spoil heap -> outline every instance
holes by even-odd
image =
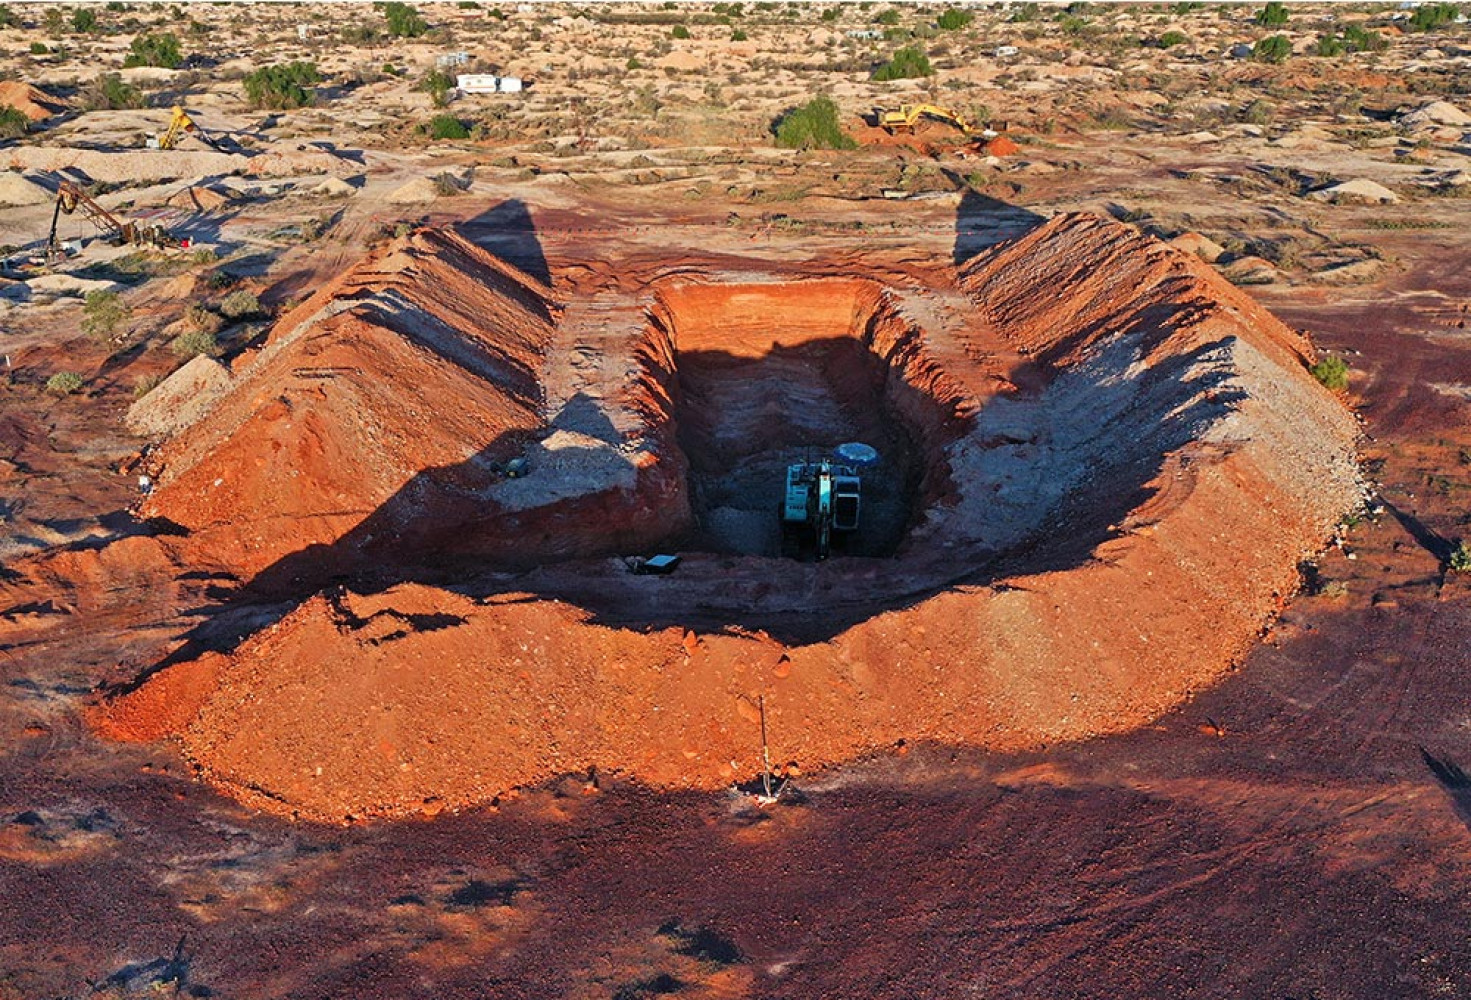
[[[452,234],[425,232],[407,237],[365,260],[282,318],[257,356],[246,365],[211,412],[159,450],[153,491],[141,514],[185,527],[247,576],[309,546],[337,542],[377,511],[379,545],[401,532],[455,532],[453,521],[434,508],[448,493],[475,493],[495,481],[498,464],[517,455],[521,439],[541,426],[536,368],[551,333],[555,307],[528,277]],[[355,552],[319,552],[320,559],[335,564],[350,562]],[[352,540],[357,547],[375,541],[366,531]]]
[[[906,739],[1014,748],[1133,728],[1169,709],[1230,667],[1297,583],[1297,560],[1323,543],[1341,514],[1358,500],[1352,417],[1303,370],[1309,346],[1196,258],[1106,220],[1069,215],[973,262],[961,280],[997,333],[1031,360],[1014,380],[1033,389],[974,393],[985,405],[939,445],[953,488],[930,496],[906,542],[888,559],[835,559],[815,567],[780,560],[692,555],[674,578],[616,576],[591,563],[571,564],[603,588],[622,587],[650,608],[695,607],[735,615],[727,596],[776,594],[811,618],[837,615],[864,581],[879,580],[892,601],[820,642],[783,644],[755,623],[700,634],[676,625],[621,628],[546,590],[469,596],[411,583],[368,596],[339,592],[314,597],[228,654],[212,653],[166,668],[97,713],[102,730],[133,739],[175,738],[209,781],[259,808],[323,820],[408,814],[476,804],[508,788],[591,767],[625,771],[660,787],[714,787],[758,773],[755,700],[764,695],[775,754],[809,768]],[[287,455],[279,472],[325,477],[312,454]],[[318,450],[336,446],[337,428],[317,421],[309,438]],[[238,458],[243,471],[275,454],[268,444]]]
[[[66,102],[32,85],[19,81],[0,81],[0,107],[9,106],[17,109],[32,122],[43,120],[70,109]]]

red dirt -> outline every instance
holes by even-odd
[[[0,81],[0,107],[11,106],[20,111],[31,121],[40,121],[61,113],[69,108],[66,102],[49,94],[38,88],[20,81]]]
[[[808,769],[909,740],[1013,749],[1137,728],[1222,676],[1298,584],[1298,560],[1322,544],[1356,496],[1353,419],[1303,371],[1307,344],[1197,260],[1113,222],[1062,216],[971,264],[961,279],[993,329],[970,350],[1014,346],[1047,374],[1013,379],[1037,387],[996,395],[995,385],[966,387],[984,406],[925,446],[948,465],[954,493],[932,499],[894,559],[835,559],[820,565],[693,554],[669,580],[630,577],[605,563],[572,562],[515,580],[468,580],[461,593],[408,582],[369,596],[337,592],[312,598],[220,659],[162,670],[102,714],[104,731],[147,739],[169,732],[208,781],[260,809],[328,821],[459,808],[568,772],[621,771],[662,788],[714,788],[754,776],[755,701],[763,696],[786,758]],[[284,320],[257,366],[256,395],[240,391],[166,451],[163,484],[150,509],[190,517],[210,534],[300,545],[301,534],[276,532],[274,511],[291,510],[336,529],[392,487],[365,475],[350,484],[332,476],[370,463],[363,416],[409,409],[386,402],[306,409],[316,421],[279,419],[275,426],[319,429],[270,433],[278,386],[310,343],[323,363],[391,374],[363,345],[387,343],[398,360],[408,341],[349,312],[298,339],[295,328],[343,294],[378,296],[384,279],[414,297],[411,277],[378,278],[371,261]],[[747,287],[686,286],[664,289],[679,353],[714,344],[735,355],[770,350],[770,295]],[[810,286],[812,310],[794,310],[777,339],[854,326],[855,306],[874,286]],[[499,426],[532,427],[531,409],[465,381],[448,409],[425,397],[413,405],[452,422],[455,406],[490,405]],[[887,352],[902,385],[966,383],[965,369],[944,370],[934,354]],[[387,449],[394,481],[454,454],[426,425],[424,448]],[[417,236],[410,272],[459,282],[466,269],[440,270],[431,253],[473,258],[472,248]],[[284,494],[257,468],[309,443],[301,484]],[[231,485],[219,507],[199,500],[221,469],[239,464],[261,496]],[[779,639],[789,614],[835,622],[827,642]],[[624,603],[606,624],[563,598],[578,589]],[[335,521],[322,510],[335,489],[353,514]],[[904,326],[890,323],[869,332],[877,351]],[[509,314],[488,300],[466,323]],[[262,433],[223,435],[221,430],[256,420]],[[151,724],[150,706],[188,704]],[[343,451],[319,471],[311,456]]]

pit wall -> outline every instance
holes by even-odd
[[[975,394],[949,374],[927,350],[923,330],[902,315],[891,293],[871,280],[815,277],[766,283],[668,283],[658,288],[650,313],[649,335],[650,355],[659,359],[665,406],[652,421],[672,432],[678,392],[678,356],[681,352],[718,351],[737,357],[759,358],[777,349],[795,347],[811,340],[850,335],[868,348],[885,367],[882,404],[900,422],[910,439],[921,471],[914,506],[916,511],[954,493],[947,460],[947,447],[967,430]]]
[[[1110,536],[1064,568],[1026,567],[986,583],[961,582],[925,600],[870,617],[827,641],[788,647],[757,631],[697,635],[680,628],[643,631],[600,626],[589,612],[563,602],[510,595],[480,601],[414,584],[367,597],[313,598],[230,653],[172,666],[100,713],[101,728],[132,739],[173,736],[208,780],[259,809],[328,821],[429,812],[483,803],[508,789],[588,769],[623,771],[657,788],[716,788],[760,774],[757,699],[762,696],[774,758],[809,770],[908,740],[1017,750],[1140,728],[1222,678],[1298,585],[1297,560],[1323,546],[1341,515],[1359,501],[1353,416],[1303,370],[1299,339],[1185,256],[1106,220],[1063,216],[966,272],[975,298],[1005,336],[1055,363],[1057,383],[1095,371],[1103,382],[1186,380],[1185,389],[1158,387],[1159,397],[1220,404],[1195,437],[1162,455]],[[845,599],[841,577],[818,579],[813,604]],[[1128,433],[1128,404],[1114,426]],[[1130,244],[1145,255],[1133,268]]]
[[[186,532],[211,563],[264,587],[293,591],[365,569],[488,562],[512,567],[644,548],[689,520],[681,456],[654,433],[642,444],[587,440],[553,453],[539,378],[562,308],[549,289],[449,230],[419,230],[374,253],[280,319],[262,350],[238,361],[233,387],[202,419],[162,445],[152,465],[157,487],[142,506],[142,516]],[[659,359],[653,356],[630,393],[665,394]],[[531,455],[533,476],[512,483],[501,474],[506,462]],[[603,479],[581,488],[576,474],[589,467]],[[520,495],[545,483],[553,486],[530,502]],[[558,465],[573,467],[557,480]]]

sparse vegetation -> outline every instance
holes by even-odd
[[[1158,38],[1157,43],[1158,47],[1166,49],[1177,46],[1187,44],[1190,40],[1183,32],[1177,31],[1167,31]]]
[[[98,342],[106,342],[112,340],[120,326],[131,316],[131,309],[116,292],[95,290],[87,293],[84,300],[83,315],[81,326],[82,331],[88,338]]]
[[[1277,0],[1270,0],[1263,9],[1257,12],[1255,16],[1255,23],[1264,26],[1279,26],[1287,24],[1289,20],[1289,12],[1285,4]]]
[[[321,81],[315,62],[294,61],[289,63],[263,67],[246,76],[243,81],[247,100],[252,108],[275,110],[283,110],[307,106],[313,102],[313,93],[308,89]]]
[[[84,379],[77,373],[69,371],[59,371],[50,376],[45,384],[45,392],[56,395],[69,395],[81,389],[84,384]]]
[[[29,121],[25,115],[17,109],[9,105],[0,105],[0,140],[14,138],[24,135],[28,131]]]
[[[447,106],[449,93],[456,87],[457,79],[442,69],[434,69],[424,76],[415,88],[428,93],[435,108]]]
[[[1418,31],[1429,31],[1454,22],[1461,13],[1458,4],[1447,2],[1443,3],[1423,4],[1415,9],[1408,22],[1410,29]]]
[[[873,81],[887,81],[899,79],[928,77],[935,73],[930,61],[923,49],[915,46],[898,49],[888,62],[876,69],[872,75]]]
[[[1323,359],[1310,367],[1309,371],[1317,381],[1325,387],[1333,391],[1344,391],[1348,385],[1348,365],[1341,357],[1331,356]]]
[[[825,149],[850,149],[856,147],[856,142],[842,130],[838,117],[838,110],[834,102],[827,96],[818,96],[803,106],[789,111],[779,118],[774,127],[776,143],[780,147],[794,149],[820,148]]]
[[[86,34],[95,32],[98,28],[98,21],[95,9],[84,6],[80,6],[73,11],[71,19],[71,27],[74,32]]]
[[[143,94],[138,88],[124,82],[118,73],[107,73],[100,76],[80,92],[77,103],[85,110],[113,110],[143,107],[146,102]]]
[[[169,345],[170,351],[183,360],[188,360],[202,354],[211,357],[218,357],[222,352],[214,331],[200,329],[196,329],[181,334],[173,339]]]
[[[184,320],[193,332],[204,332],[212,335],[218,332],[223,326],[223,320],[219,315],[201,303],[191,303],[186,310]]]
[[[383,9],[389,35],[395,37],[420,37],[428,31],[427,23],[415,8],[408,4],[391,0],[391,2],[385,3]]]
[[[968,11],[952,8],[941,13],[936,22],[939,29],[946,31],[954,31],[962,29],[970,25],[974,19],[974,15]]]
[[[1257,41],[1253,47],[1252,58],[1257,61],[1278,64],[1283,63],[1292,53],[1292,46],[1290,40],[1285,36],[1280,34],[1265,37]]]
[[[135,36],[132,40],[129,53],[123,62],[124,68],[143,66],[158,67],[172,69],[176,68],[184,61],[178,40],[174,35],[165,33],[159,35],[147,34]]]
[[[896,26],[900,24],[901,18],[900,11],[894,8],[889,8],[876,15],[874,19],[874,23],[887,26]]]
[[[230,320],[238,320],[250,318],[261,314],[262,310],[260,302],[256,295],[247,289],[242,288],[234,291],[223,298],[219,304],[219,311],[226,318]]]
[[[160,384],[163,380],[163,376],[156,374],[140,375],[135,379],[132,390],[133,397],[138,400],[145,396]]]
[[[470,130],[458,117],[448,114],[440,114],[431,119],[423,128],[428,137],[436,140],[461,140],[470,138]]]

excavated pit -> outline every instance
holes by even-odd
[[[911,423],[895,400],[896,393],[922,397],[937,411],[940,405],[904,380],[907,372],[890,364],[897,344],[921,336],[896,313],[893,302],[873,282],[820,280],[755,284],[684,284],[659,290],[650,335],[667,339],[677,366],[674,418],[689,471],[689,490],[697,527],[686,546],[701,551],[773,558],[784,554],[777,512],[789,463],[830,455],[844,442],[860,441],[877,449],[879,460],[863,469],[860,530],[835,537],[835,556],[878,557],[894,555],[913,521],[926,473],[924,428]],[[937,414],[925,424],[932,429],[941,422]]]
[[[473,549],[493,571],[455,584],[404,575],[369,587],[313,593],[278,620],[228,645],[182,650],[97,711],[96,726],[121,739],[174,738],[208,781],[263,810],[324,820],[413,814],[486,802],[505,790],[574,771],[623,770],[659,788],[718,787],[759,773],[757,698],[787,757],[809,769],[912,739],[1012,749],[1136,728],[1179,704],[1235,664],[1298,584],[1298,562],[1325,544],[1342,514],[1361,499],[1353,416],[1306,372],[1312,346],[1201,262],[1108,219],[1060,216],[968,263],[953,287],[904,292],[871,279],[787,274],[784,281],[656,281],[646,295],[569,317],[522,279],[456,241],[415,237],[388,256],[418,270],[386,280],[368,263],[290,318],[217,410],[165,447],[156,510],[192,531],[173,545],[247,578],[270,558],[296,584],[323,561],[393,566],[403,554]],[[774,559],[756,514],[775,520],[776,469],[791,453],[856,438],[885,452],[895,487],[869,550],[819,563]],[[461,324],[495,363],[426,337],[413,312],[383,308],[388,293]],[[698,544],[672,577],[637,576],[612,554],[683,539]],[[399,462],[368,482],[343,473],[344,456],[370,456],[397,441]],[[459,417],[470,403],[476,440],[434,436],[433,469],[414,439]],[[493,470],[515,447],[534,457],[525,479],[501,479]],[[483,293],[474,317],[453,315],[456,301]],[[300,383],[330,361],[336,381]],[[455,297],[428,293],[459,281]],[[502,571],[512,556],[535,564]]]

